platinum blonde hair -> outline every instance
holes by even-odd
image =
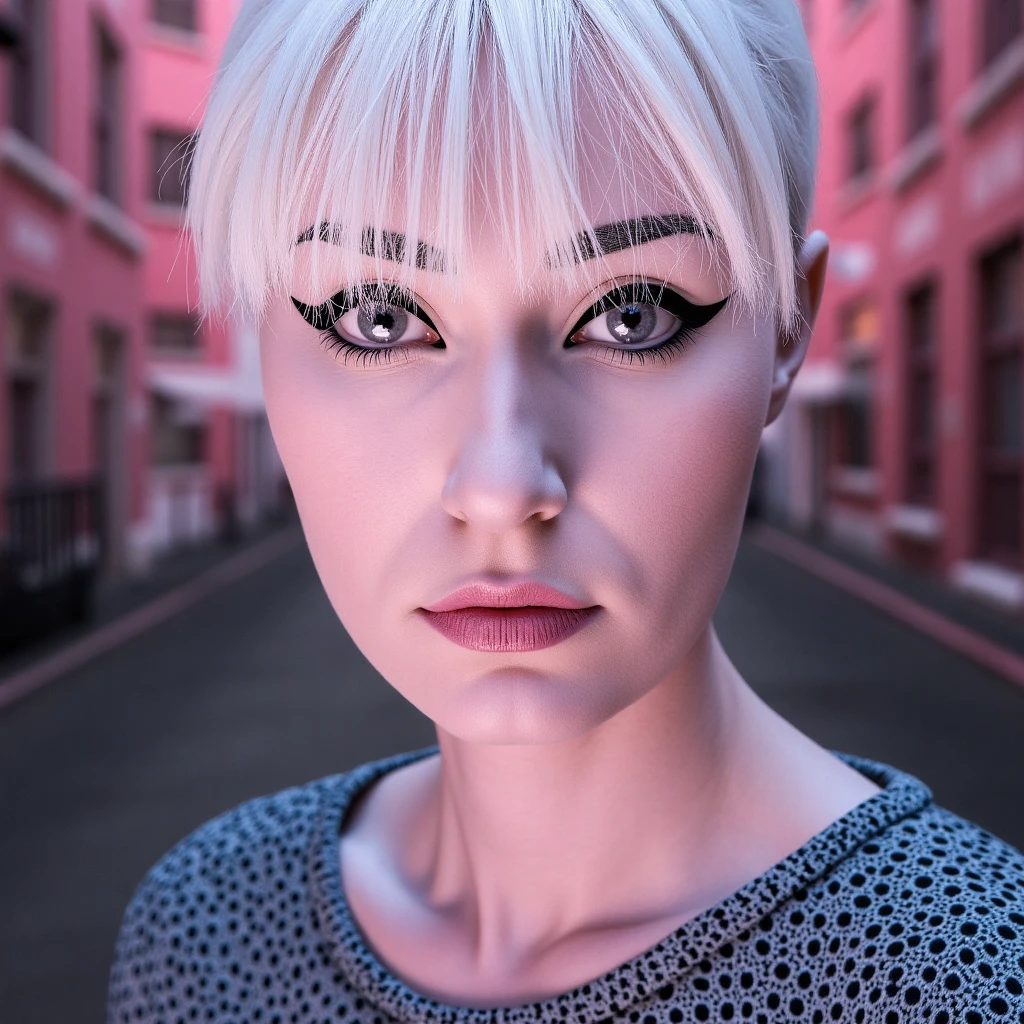
[[[245,0],[221,56],[190,170],[190,193],[185,224],[197,252],[202,314],[238,308],[259,322],[270,298],[291,285],[298,234],[309,227],[330,223],[337,245],[326,272],[317,244],[309,247],[313,286],[354,290],[367,273],[360,243],[368,227],[381,225],[442,250],[455,280],[467,257],[472,226],[470,197],[486,172],[488,203],[509,243],[520,287],[538,250],[554,253],[559,266],[580,267],[578,232],[600,256],[600,245],[584,210],[581,183],[588,170],[580,136],[578,88],[586,85],[612,138],[628,157],[627,180],[636,180],[654,168],[672,185],[664,213],[676,212],[680,201],[708,232],[726,265],[738,303],[790,332],[800,327],[796,261],[813,199],[818,141],[817,80],[796,0]],[[377,277],[410,288],[423,248],[409,243],[386,268],[376,246]]]

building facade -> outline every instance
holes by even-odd
[[[0,555],[16,533],[23,552],[39,521],[54,514],[78,522],[70,490],[88,484],[98,487],[103,571],[114,576],[144,572],[154,558],[236,524],[242,528],[278,508],[283,474],[264,415],[257,339],[250,325],[239,322],[198,324],[195,315],[195,259],[182,226],[188,149],[202,116],[205,95],[238,4],[233,0],[0,0],[8,46],[0,54],[0,488]]]
[[[238,0],[150,0],[141,94],[145,163],[143,221],[149,245],[145,271],[147,382],[150,393],[152,455],[147,474],[149,501],[146,534],[149,548],[156,553],[209,536],[233,518],[242,526],[257,521],[277,506],[283,474],[265,415],[259,376],[258,340],[250,325],[240,320],[199,322],[194,312],[197,296],[194,255],[182,230],[182,215],[187,199],[187,168],[195,133],[200,129],[206,95],[238,5]]]
[[[805,0],[802,6],[820,80],[822,119],[821,163],[812,226],[826,230],[832,241],[828,280],[813,340],[784,414],[765,431],[766,503],[772,513],[799,528],[818,531],[873,553],[919,568],[1011,611],[1024,611],[1024,39],[1024,4],[1019,0]]]
[[[141,111],[137,101],[143,24],[138,5],[117,0],[12,0],[4,11],[18,32],[18,46],[3,55],[0,78],[0,332],[0,486],[28,489],[38,481],[79,481],[95,476],[101,483],[106,566],[113,571],[125,571],[136,562],[138,527],[145,510],[144,467],[148,458],[147,407],[144,398],[143,287],[146,240],[141,224]],[[7,531],[10,504],[0,502],[0,530]]]

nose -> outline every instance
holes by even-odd
[[[532,383],[513,344],[492,346],[492,356],[472,383],[464,382],[472,396],[465,404],[466,414],[461,425],[462,434],[458,454],[442,490],[442,505],[450,515],[487,533],[498,533],[516,528],[532,518],[545,521],[557,516],[567,504],[567,489],[551,454],[539,387]]]

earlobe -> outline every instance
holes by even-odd
[[[781,412],[793,382],[807,352],[823,294],[830,241],[824,232],[817,230],[807,237],[800,254],[797,284],[799,307],[801,316],[799,330],[787,333],[781,330],[777,334],[770,402],[765,421],[765,426],[774,421]]]

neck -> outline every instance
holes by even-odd
[[[711,872],[721,875],[721,861],[712,859],[724,820],[733,814],[734,780],[747,739],[744,709],[752,695],[730,664],[710,626],[685,665],[638,701],[593,732],[567,742],[527,746],[469,744],[439,730],[441,755],[424,775],[416,840],[406,846],[413,861],[405,866],[431,904],[454,908],[477,936],[479,962],[489,961],[488,950],[507,962],[509,946],[533,951],[560,937],[594,928],[619,927],[638,920],[677,916],[700,893]]]

